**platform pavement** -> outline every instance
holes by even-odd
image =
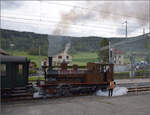
[[[115,80],[116,84],[120,84],[133,83],[145,83],[150,82],[150,78],[144,78],[142,79],[117,79]]]

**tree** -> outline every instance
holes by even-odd
[[[150,44],[149,46],[150,42],[150,36],[146,35],[145,38],[146,36],[145,43],[145,47],[147,51],[146,61],[149,63],[150,63]]]
[[[100,51],[98,53],[99,58],[100,62],[105,63],[109,63],[109,48],[104,50],[101,50],[101,48],[108,46],[109,46],[109,40],[105,38],[100,42]]]

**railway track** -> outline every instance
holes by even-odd
[[[77,95],[65,96],[61,96],[57,97],[59,96],[46,97],[42,96],[44,97],[33,98],[33,95],[29,94],[24,94],[26,95],[21,94],[23,95],[18,95],[11,97],[2,98],[1,101],[4,102],[17,101],[32,100],[47,99],[62,98],[71,97],[84,96],[93,95],[93,93],[89,93],[91,94],[81,94]],[[150,86],[141,86],[143,87],[139,86],[141,87],[132,87],[128,88],[128,93],[135,92],[139,93],[138,92],[150,91]]]
[[[6,102],[15,101],[19,101],[30,100],[34,100],[47,99],[54,99],[55,97],[55,99],[59,98],[63,98],[72,97],[84,96],[93,95],[91,94],[82,94],[78,95],[66,96],[61,96],[57,97],[59,96],[47,97],[42,97],[34,98],[34,97],[30,95],[29,96],[25,95],[27,96],[13,97],[1,99],[2,102]]]
[[[141,87],[128,88],[128,92],[137,92],[150,91],[150,86],[148,87],[149,86],[143,87],[145,86]]]

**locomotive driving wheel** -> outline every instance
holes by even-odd
[[[72,94],[70,92],[71,86],[69,85],[61,85],[63,84],[59,85],[56,87],[56,96],[71,96]]]

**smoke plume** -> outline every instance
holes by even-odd
[[[70,48],[71,44],[69,43],[67,43],[65,47],[64,53],[67,54]]]
[[[114,21],[114,22],[119,21],[131,20],[140,25],[140,26],[144,26],[148,24],[149,20],[149,9],[150,11],[149,2],[147,1],[118,1],[114,2],[114,1],[105,2],[91,1],[87,1],[83,7],[79,8],[74,7],[71,9],[69,13],[62,13],[60,22],[57,24],[56,28],[53,32],[54,35],[58,35],[66,33],[72,24],[74,24],[78,22],[83,22],[90,20],[94,20],[96,19],[101,21],[104,20],[110,19]],[[83,9],[84,8],[86,9]]]

